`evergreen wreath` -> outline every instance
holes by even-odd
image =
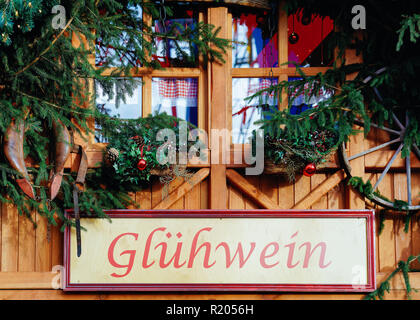
[[[158,149],[162,147],[165,151],[164,156],[167,157],[169,152],[174,152],[177,156],[180,151],[180,138],[179,133],[180,119],[166,114],[162,113],[151,115],[145,118],[120,120],[122,119],[109,117],[98,114],[96,123],[100,124],[101,130],[97,130],[97,135],[106,135],[108,144],[104,152],[104,160],[102,163],[102,169],[103,179],[109,186],[116,185],[123,185],[127,188],[134,191],[148,185],[152,176],[159,176],[161,181],[170,181],[177,176],[189,177],[188,173],[185,169],[181,170],[177,164],[179,159],[176,159],[176,163],[170,163],[160,164],[163,162],[157,156]],[[175,144],[172,146],[169,141],[158,141],[156,138],[158,132],[163,129],[172,129],[175,134],[176,140]],[[199,141],[187,141],[186,149],[189,150],[192,145],[198,145],[201,149],[205,146]],[[187,134],[192,130],[197,129],[193,124],[187,122]],[[143,168],[139,168],[138,163],[142,158],[147,165]],[[194,156],[204,157],[198,154]]]

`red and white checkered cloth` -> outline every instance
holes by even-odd
[[[305,83],[304,86],[304,91],[299,93],[299,95],[303,94],[306,96],[311,96],[313,93],[314,88],[314,84],[312,83],[311,87],[309,87],[309,83]],[[319,96],[328,95],[332,94],[334,92],[332,90],[321,87],[315,95],[315,96]],[[290,98],[295,98],[301,88],[300,86],[295,88],[291,87],[290,88],[289,94]]]
[[[198,80],[194,78],[190,79],[162,79],[162,78],[158,80],[159,82],[159,95],[164,98],[172,99],[181,98],[197,98],[198,92]]]
[[[260,79],[259,83],[258,84],[254,83],[255,84],[249,84],[248,91],[247,95],[250,96],[255,94],[260,91],[268,88],[272,86],[277,84],[277,80],[273,79],[274,80],[268,79]],[[271,97],[275,96],[274,95],[272,91],[269,95]],[[267,94],[268,93],[264,93],[263,96],[266,96]]]

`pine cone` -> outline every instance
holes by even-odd
[[[107,164],[111,165],[117,160],[119,156],[119,152],[118,150],[114,148],[110,148],[105,155],[105,160]]]
[[[138,147],[140,147],[144,145],[144,138],[141,136],[135,136],[130,139],[133,139],[135,143],[136,143]]]

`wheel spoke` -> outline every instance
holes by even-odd
[[[412,147],[414,151],[419,159],[420,161],[420,151],[419,147],[415,144],[414,143]]]
[[[389,170],[395,160],[401,151],[404,145],[405,144],[401,144],[390,160],[373,188],[373,191],[375,191],[378,187],[380,183]]]
[[[402,130],[406,129],[405,128],[400,121],[397,116],[393,113],[392,112],[392,116],[394,120],[397,124],[400,129]]]
[[[377,128],[384,131],[397,135],[401,135],[401,132],[396,130],[391,129],[387,127],[382,127],[374,123],[371,123],[370,126],[373,127]],[[357,119],[353,121],[356,124],[364,127],[364,122],[361,120]]]
[[[401,141],[401,139],[399,138],[393,140],[382,144],[378,146],[374,147],[362,152],[352,156],[348,158],[349,161],[373,152],[381,149],[388,146]]]

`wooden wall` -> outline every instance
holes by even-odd
[[[34,214],[33,219],[38,223],[38,228],[34,229],[31,221],[18,215],[16,209],[11,206],[3,205],[1,209],[1,225],[0,238],[1,246],[0,299],[121,299],[125,298],[136,299],[360,299],[364,295],[356,294],[209,294],[180,295],[176,294],[122,294],[94,293],[90,294],[64,293],[60,290],[51,290],[51,282],[56,274],[50,272],[54,265],[62,265],[63,254],[62,249],[62,234],[57,227],[52,227],[49,233],[45,219]],[[377,277],[378,283],[397,266],[398,261],[411,255],[420,253],[419,220],[412,224],[408,233],[404,233],[404,220],[395,214],[389,214],[385,220],[383,232],[377,238]],[[284,176],[261,176],[246,179],[282,208],[289,209],[308,194],[330,175],[329,173],[319,173],[310,178],[302,176],[295,184],[290,184]],[[204,180],[172,205],[170,209],[209,209],[209,181]],[[343,181],[311,207],[314,209],[344,209],[348,207],[346,197],[347,187]],[[158,181],[148,189],[132,195],[144,210],[152,208],[162,201],[162,186]],[[393,173],[386,177],[386,182],[381,185],[381,191],[385,196],[404,195],[405,175],[400,173]],[[259,207],[232,185],[228,184],[228,209],[253,209]],[[402,279],[398,276],[392,285],[394,289],[387,297],[391,299],[405,299]],[[415,173],[413,180],[413,194],[420,194],[420,173]],[[411,275],[413,287],[420,289],[420,278],[414,271]],[[171,183],[170,193],[181,185],[184,181],[180,178]],[[420,294],[414,293],[413,298],[420,298]]]

